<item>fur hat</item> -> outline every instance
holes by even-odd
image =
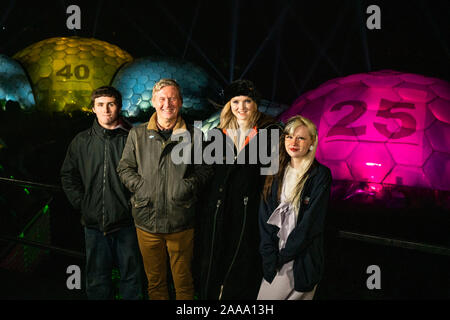
[[[224,91],[224,97],[225,103],[229,101],[236,96],[247,96],[254,100],[256,104],[260,103],[261,96],[252,82],[248,80],[236,80],[229,85]]]

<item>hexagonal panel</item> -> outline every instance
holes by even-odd
[[[319,142],[320,150],[321,148],[322,159],[327,160],[343,160],[347,159],[359,143],[355,141],[333,141],[335,142],[323,143]]]
[[[20,61],[27,71],[36,90],[42,92],[37,92],[37,107],[42,110],[49,111],[64,111],[66,104],[70,104],[70,110],[81,109],[90,112],[89,104],[91,91],[100,85],[109,85],[117,69],[123,64],[132,60],[129,54],[117,47],[100,40],[75,37],[61,37],[43,40],[28,47],[15,54],[14,58]],[[52,95],[57,91],[63,92],[66,99],[54,99]],[[103,59],[106,55],[104,52],[106,45],[109,49],[108,53],[116,56],[113,58],[108,56],[108,62]]]
[[[428,141],[425,137],[421,142],[417,144],[394,143],[386,143],[386,147],[387,147],[390,153],[396,164],[407,165],[421,167],[432,153],[432,149]]]
[[[296,115],[303,115],[315,123],[318,128],[319,126],[322,115],[325,97],[322,97],[311,101],[307,99],[297,99],[291,107],[285,111],[280,115],[280,120],[286,123],[288,119]]]
[[[5,55],[0,54],[0,100],[8,101],[9,100],[18,102],[22,109],[29,109],[35,106],[35,101],[31,86],[25,71],[19,63]]]
[[[131,116],[136,116],[140,110],[148,109],[151,104],[151,94],[154,84],[162,78],[173,78],[179,83],[183,97],[183,106],[182,110],[183,114],[188,115],[193,118],[200,120],[207,118],[215,111],[208,99],[217,103],[221,101],[218,95],[220,87],[216,81],[210,77],[204,70],[193,64],[188,62],[172,58],[154,57],[137,58],[134,62],[125,65],[119,70],[113,81],[113,85],[122,92],[131,89],[140,99],[133,98],[127,94],[123,96],[123,100],[131,99],[130,104],[124,104],[124,110]],[[197,75],[201,73],[201,77]]]
[[[441,98],[437,98],[430,103],[429,102],[428,107],[434,116],[439,120],[446,123],[450,124],[450,101]]]
[[[353,176],[355,180],[381,183],[386,176],[388,172],[392,169],[395,164],[390,155],[389,151],[385,148],[384,144],[378,143],[361,143],[356,147],[347,161]]]
[[[413,186],[429,188],[431,185],[427,177],[424,173],[420,167],[414,167],[397,165],[389,174],[384,180],[383,183],[393,184],[403,186]]]
[[[422,169],[429,179],[433,187],[437,189],[450,191],[450,154],[434,152]]]
[[[352,149],[351,154],[346,160],[352,177],[347,175],[349,180],[389,183],[432,188],[443,188],[444,182],[433,183],[428,175],[433,172],[431,163],[441,162],[434,160],[436,152],[443,154],[450,154],[450,84],[442,80],[415,74],[386,70],[376,72],[364,73],[328,80],[324,85],[297,98],[291,107],[280,116],[282,121],[298,113],[310,119],[314,118],[319,130],[319,147],[316,157],[323,161],[330,161],[334,166],[342,168],[342,161]],[[305,97],[313,97],[317,99],[310,100]],[[441,166],[442,171],[446,174],[446,169]],[[426,165],[428,170],[422,170]],[[335,83],[339,85],[332,88]]]
[[[426,130],[426,135],[431,144],[434,151],[438,151],[450,153],[450,125],[439,121],[434,122],[430,128]]]
[[[322,160],[321,163],[325,165],[331,170],[333,182],[335,180],[353,180],[353,177],[346,162],[344,161],[338,161]]]
[[[402,83],[402,79],[397,75],[367,75],[367,76],[361,79],[361,82],[371,88],[390,88],[399,84]]]
[[[436,96],[433,91],[429,90],[428,91],[428,87],[418,84],[414,83],[402,83],[394,88],[394,89],[402,99],[409,101],[424,102],[428,102],[435,98]]]
[[[424,85],[429,85],[433,84],[436,80],[436,79],[428,77],[421,75],[409,73],[404,73],[406,74],[400,74],[399,77],[406,82],[414,83]]]
[[[450,85],[449,83],[442,80],[438,80],[437,82],[432,85],[429,86],[432,91],[438,96],[447,100],[450,100]]]

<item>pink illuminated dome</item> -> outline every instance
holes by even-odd
[[[291,117],[299,114],[312,120],[317,126],[319,133],[319,144],[316,158],[331,169],[334,180],[348,180],[379,184],[386,184],[426,188],[450,191],[450,84],[443,80],[415,74],[385,70],[375,72],[356,74],[331,80],[299,97],[290,108],[280,115],[280,119],[284,122]]]

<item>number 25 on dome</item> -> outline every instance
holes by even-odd
[[[410,103],[389,101],[385,99],[381,99],[376,117],[388,119],[395,119],[401,121],[401,127],[393,132],[389,130],[387,125],[379,122],[373,122],[375,129],[384,136],[390,139],[398,139],[409,136],[415,133],[416,129],[416,121],[413,116],[405,112],[393,112],[394,109],[415,109],[414,104]],[[367,106],[364,101],[356,100],[349,100],[347,101],[339,102],[331,107],[330,112],[340,111],[345,106],[350,106],[353,108],[352,112],[348,114],[338,121],[328,132],[326,137],[342,135],[347,136],[360,136],[366,134],[366,126],[364,125],[353,127],[349,126],[363,116],[367,110]]]

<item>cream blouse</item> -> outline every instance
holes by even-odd
[[[283,186],[281,196],[281,202],[290,202],[295,209],[295,213],[297,217],[298,211],[300,206],[300,202],[292,203],[296,195],[295,190],[297,184],[301,178],[306,172],[308,164],[308,162],[305,158],[301,163],[299,168],[294,168],[289,164],[286,169],[283,180]]]

